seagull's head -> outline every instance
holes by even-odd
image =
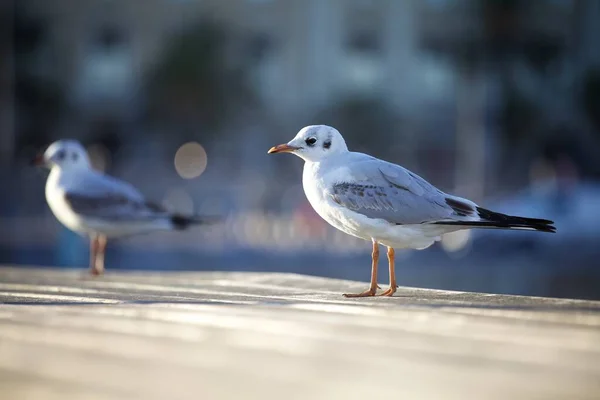
[[[287,143],[272,147],[268,152],[269,154],[286,152],[294,154],[306,161],[314,162],[318,162],[330,156],[348,151],[347,146],[341,134],[335,128],[325,125],[312,125],[302,128],[292,140]]]
[[[36,156],[32,163],[32,164],[49,168],[59,168],[63,170],[69,169],[86,168],[90,168],[90,163],[88,155],[84,147],[78,141],[65,139],[54,142],[50,145],[43,154]]]

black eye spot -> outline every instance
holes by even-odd
[[[66,154],[64,150],[62,150],[57,153],[57,159],[59,160],[63,160],[66,156]]]
[[[308,146],[314,146],[317,141],[318,140],[314,137],[310,137],[305,140],[305,141]]]
[[[326,140],[323,144],[323,148],[325,149],[329,149],[331,146],[331,140]]]
[[[71,157],[73,161],[77,161],[79,157],[80,156],[76,153],[72,153]]]

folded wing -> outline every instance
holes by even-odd
[[[66,202],[78,214],[86,217],[99,218],[117,221],[135,221],[169,216],[167,211],[163,207],[146,201],[140,193],[132,186],[127,183],[105,175],[95,173],[86,176],[84,181],[75,186],[77,190],[67,189],[64,194]]]
[[[478,219],[475,214],[475,204],[465,199],[448,195],[433,186],[422,178],[400,166],[369,157],[345,166],[350,173],[347,181],[333,183],[326,193],[339,205],[371,218],[377,218],[399,225],[429,223],[459,220],[466,221]]]

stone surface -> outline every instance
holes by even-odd
[[[401,287],[395,298],[345,299],[340,293],[362,291],[367,284],[288,274],[234,273],[113,273],[97,279],[86,276],[83,271],[0,267],[0,384],[3,399],[351,399],[380,398],[431,399],[600,399],[600,302],[455,292]]]

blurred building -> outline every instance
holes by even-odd
[[[93,0],[28,0],[18,3],[18,12],[36,20],[45,31],[45,45],[37,61],[41,69],[56,76],[70,89],[73,98],[84,103],[95,97],[123,97],[159,55],[172,34],[207,17],[213,18],[227,29],[241,33],[243,56],[251,55],[262,93],[271,108],[288,113],[319,107],[339,95],[359,93],[378,93],[400,107],[417,108],[424,101],[445,101],[452,92],[455,75],[453,64],[436,53],[459,54],[465,49],[476,50],[490,34],[485,19],[481,17],[481,2],[474,0],[326,0],[145,0],[143,6],[137,1]],[[541,2],[518,2],[518,25],[508,16],[494,16],[494,34],[524,42],[543,38],[549,43],[572,48],[580,53],[579,62],[599,61],[598,49],[592,43],[600,32],[595,19],[597,1],[545,0]]]
[[[89,144],[91,158],[113,174],[135,184],[148,198],[180,211],[232,215],[226,227],[218,233],[141,237],[137,249],[154,248],[156,253],[129,252],[122,265],[159,265],[166,259],[188,269],[229,267],[231,253],[238,254],[240,263],[276,269],[298,264],[298,271],[306,271],[355,278],[348,266],[369,261],[353,256],[364,253],[364,243],[331,228],[307,205],[300,179],[300,160],[265,156],[269,146],[290,138],[299,127],[310,123],[331,123],[341,128],[351,147],[406,166],[447,191],[473,198],[510,193],[512,200],[497,203],[498,211],[556,219],[560,236],[516,236],[504,248],[490,241],[497,254],[478,244],[464,281],[478,275],[486,285],[467,287],[476,290],[499,290],[495,285],[506,270],[505,281],[522,283],[532,264],[540,264],[529,280],[535,284],[543,280],[564,283],[550,266],[555,266],[592,285],[598,282],[595,272],[597,224],[590,218],[599,203],[597,185],[579,185],[573,159],[595,162],[600,177],[600,130],[593,132],[581,99],[583,76],[600,64],[600,0],[11,0],[0,3],[0,19],[0,27],[14,33],[0,36],[0,50],[9,54],[0,58],[0,177],[12,189],[0,198],[0,256],[14,263],[86,263],[84,242],[78,254],[72,237],[52,216],[43,197],[43,174],[10,158],[16,151],[36,150],[57,137],[72,136]],[[206,45],[198,35],[189,35],[184,54],[171,54],[181,43],[179,34],[213,23],[228,35],[226,51],[217,54],[223,67],[242,70],[257,97],[256,107],[241,108],[217,118],[228,124],[218,132],[201,119],[230,104],[216,98],[228,85],[212,85],[213,74],[196,78],[206,53],[190,51]],[[563,183],[515,196],[515,190],[531,184],[530,167],[539,176],[557,175],[548,162],[537,162],[552,134],[565,140],[554,144],[554,151],[565,151],[564,143],[573,142],[588,151],[563,160]],[[445,278],[450,261],[432,251],[410,260],[416,278],[405,283],[445,285],[457,278]],[[175,82],[163,97],[149,89],[152,73],[167,59],[176,59],[169,71]],[[272,254],[311,248],[316,253],[284,262]],[[198,250],[226,254],[219,263],[198,261]],[[467,242],[454,243],[456,263],[469,264],[458,256]],[[321,270],[324,254],[335,255],[327,273]],[[176,111],[166,119],[152,118],[170,105]],[[122,140],[115,146],[100,138],[112,132]],[[52,249],[58,242],[61,250],[53,259],[39,249]],[[154,109],[148,103],[158,97],[164,101]],[[600,107],[600,72],[598,68],[597,103]],[[241,93],[228,91],[229,101]],[[579,275],[579,268],[593,272]]]
[[[37,74],[52,76],[65,90],[68,103],[83,122],[99,118],[126,121],[134,118],[144,101],[143,82],[145,76],[161,57],[174,34],[207,19],[215,21],[234,38],[230,58],[248,70],[268,117],[284,127],[297,127],[311,120],[318,111],[349,98],[382,99],[394,112],[404,116],[428,135],[410,135],[402,139],[405,148],[419,148],[417,141],[427,141],[427,147],[436,146],[448,152],[456,151],[456,184],[467,186],[465,194],[477,197],[482,194],[487,171],[494,170],[497,129],[489,125],[489,115],[497,111],[503,96],[502,84],[507,77],[541,105],[550,120],[561,121],[577,119],[574,102],[564,98],[563,89],[571,88],[588,66],[599,62],[600,56],[595,41],[600,35],[599,2],[583,0],[506,1],[448,0],[146,0],[142,2],[131,0],[28,0],[17,2],[17,12],[41,30],[41,44],[28,63]],[[531,69],[549,59],[555,85],[551,86]],[[524,61],[531,53],[535,58],[531,64]]]
[[[12,35],[13,26],[12,11],[12,4],[9,2],[1,2],[0,5],[0,107],[0,167],[4,167],[12,164],[14,153],[14,82],[14,65]]]
[[[256,85],[269,109],[283,118],[314,112],[339,96],[354,95],[376,95],[388,98],[398,106],[415,108],[421,100],[445,98],[452,81],[448,71],[426,62],[428,56],[419,49],[416,13],[421,2],[413,1],[282,0],[146,0],[142,8],[137,1],[78,0],[29,0],[18,4],[18,10],[39,24],[45,32],[43,45],[36,60],[41,73],[54,75],[68,90],[71,101],[83,109],[107,111],[97,103],[101,102],[112,112],[123,112],[123,105],[132,106],[136,100],[128,97],[174,33],[207,17],[215,20],[226,29],[238,33],[240,57],[252,63]]]

